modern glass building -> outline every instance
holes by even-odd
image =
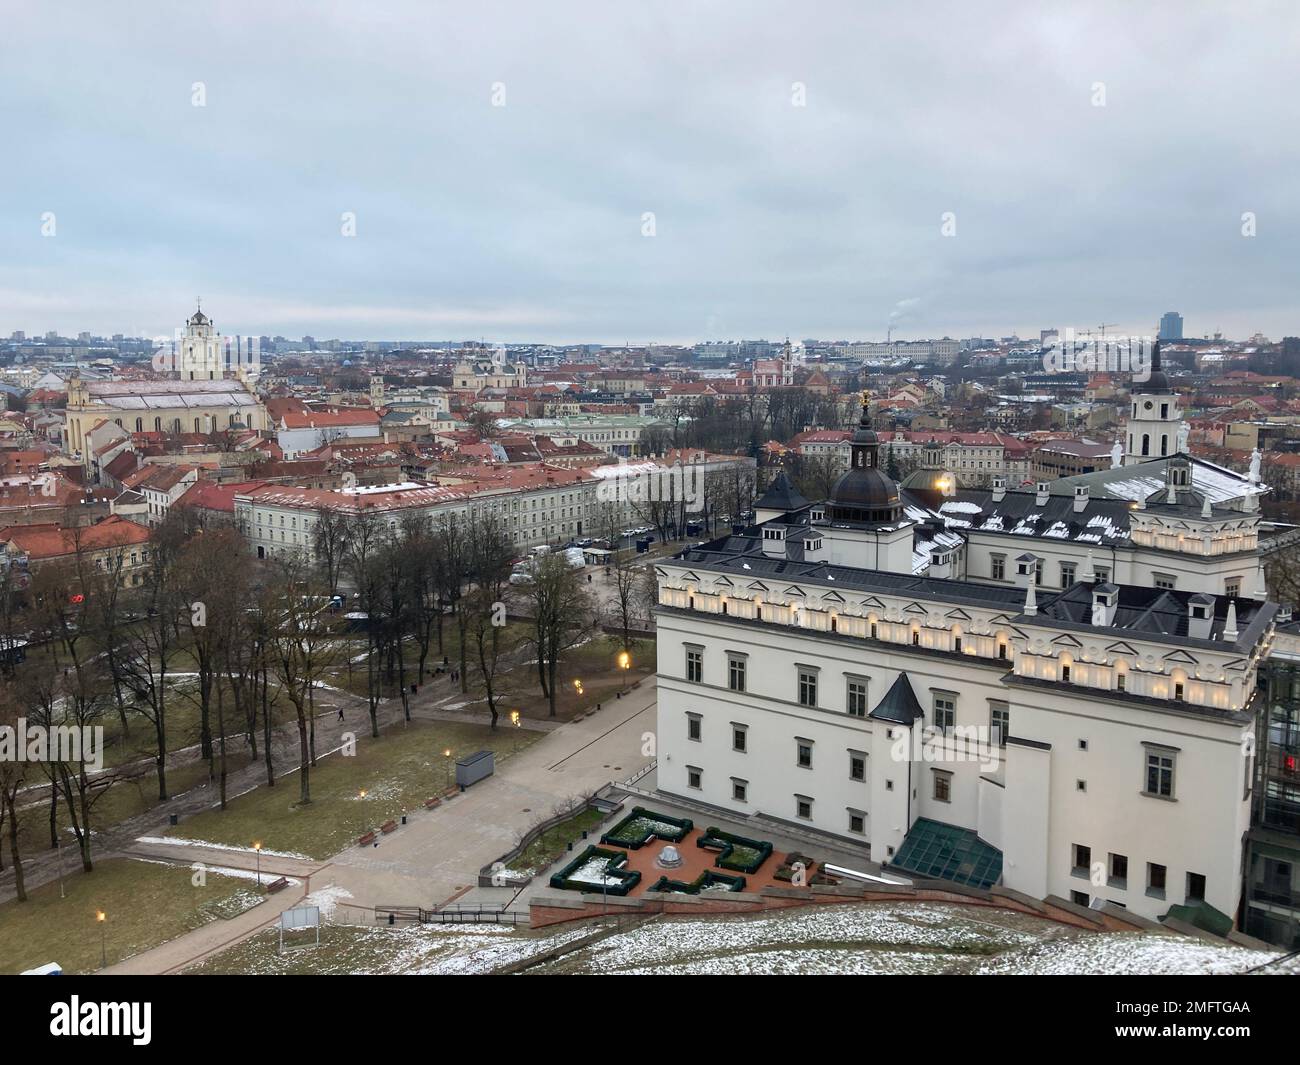
[[[1274,655],[1260,675],[1266,701],[1257,726],[1252,821],[1245,853],[1245,883],[1239,927],[1248,934],[1277,945],[1293,949],[1300,948],[1300,660]]]

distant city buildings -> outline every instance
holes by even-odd
[[[1175,311],[1169,311],[1161,316],[1159,327],[1158,339],[1165,341],[1178,341],[1183,339],[1183,316]]]

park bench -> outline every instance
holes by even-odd
[[[441,799],[433,797],[426,800],[424,804],[426,809],[433,809],[441,805]]]
[[[282,876],[268,884],[267,889],[268,894],[274,894],[288,887],[290,881],[285,877]]]
[[[372,830],[361,836],[358,840],[358,845],[363,847],[372,844],[376,838],[376,833]]]
[[[388,834],[394,831],[398,826],[396,820],[389,820],[381,826],[381,832],[384,834]]]

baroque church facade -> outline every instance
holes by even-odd
[[[86,380],[75,373],[68,381],[65,446],[69,453],[91,467],[94,458],[87,445],[86,434],[102,421],[114,422],[128,433],[208,434],[230,430],[268,430],[267,412],[253,386],[254,359],[235,342],[233,355],[228,342],[216,330],[215,323],[199,308],[189,319],[175,346],[175,354],[160,353],[164,377],[141,380]]]

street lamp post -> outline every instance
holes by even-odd
[[[449,747],[444,750],[446,777],[445,790],[450,790],[451,774],[451,759],[452,753]]]
[[[102,910],[98,910],[96,914],[96,919],[101,929],[101,968],[106,968],[106,913]]]
[[[256,854],[257,870],[257,884],[259,888],[261,887],[260,864],[260,856],[262,848],[262,844],[260,840],[253,843],[253,848]]]
[[[631,663],[630,653],[625,649],[618,655],[618,664],[623,674],[622,692],[627,690],[627,678]]]
[[[512,725],[515,730],[514,736],[515,736],[512,753],[517,753],[519,744],[519,733],[518,731],[521,726],[521,716],[519,711],[516,710],[511,712],[510,716]]]

